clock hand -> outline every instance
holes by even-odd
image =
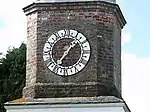
[[[68,49],[65,51],[60,59],[61,60],[57,60],[57,64],[62,64],[62,61],[69,52],[71,48],[72,48],[76,45],[77,41],[75,40],[73,41],[72,41]]]

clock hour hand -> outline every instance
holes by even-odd
[[[61,58],[59,59],[61,60],[57,60],[57,64],[62,64],[62,61],[68,53],[67,50],[63,53],[63,54]]]
[[[62,61],[69,52],[71,48],[72,48],[76,45],[77,41],[78,40],[73,40],[75,41],[72,41],[70,45],[66,51],[65,51],[60,59],[61,60],[57,60],[57,64],[60,64],[58,65],[62,64]]]

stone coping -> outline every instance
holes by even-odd
[[[62,2],[75,2],[88,1],[103,1],[112,3],[116,3],[116,0],[64,0],[66,1],[62,0],[38,0],[34,2],[37,3],[49,3],[47,2],[51,3]]]
[[[38,105],[36,104],[43,105],[48,105],[63,104],[89,104],[93,103],[91,104],[96,103],[121,103],[125,102],[123,100],[113,96],[100,96],[98,97],[73,97],[57,98],[22,98],[18,99],[5,103],[5,106],[14,105]]]

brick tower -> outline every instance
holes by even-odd
[[[120,10],[119,6],[112,1],[108,2],[98,0],[96,1],[59,2],[49,2],[50,0],[44,1],[38,1],[28,6],[23,9],[27,17],[27,30],[28,34],[27,41],[27,63],[26,86],[24,89],[23,95],[26,97],[40,98],[47,97],[67,97],[100,96],[112,96],[121,97],[121,30],[126,22]],[[52,34],[64,29],[72,29],[77,31],[81,33],[86,37],[89,42],[90,46],[90,56],[87,64],[85,65],[84,69],[79,72],[69,76],[58,75],[48,68],[45,63],[43,59],[43,52],[44,46],[46,42]]]
[[[23,97],[27,100],[23,101],[27,103],[31,102],[34,104],[39,101],[45,104],[69,104],[73,104],[77,103],[81,104],[90,103],[104,103],[108,104],[111,103],[115,103],[114,108],[117,103],[122,105],[123,112],[130,112],[123,100],[121,96],[121,30],[126,23],[121,11],[115,0],[39,0],[23,8],[23,9],[27,17],[27,55],[26,78],[26,85],[23,90]],[[115,109],[109,112],[122,112]]]

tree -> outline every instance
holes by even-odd
[[[4,58],[0,59],[0,85],[3,85],[1,86],[0,87],[0,99],[1,103],[2,103],[16,99],[21,97],[22,95],[22,90],[25,84],[26,64],[26,44],[22,43],[20,47],[18,48],[9,49],[7,52],[6,56]]]

